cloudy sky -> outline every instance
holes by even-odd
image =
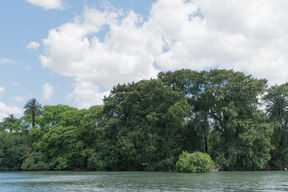
[[[288,78],[288,11],[288,0],[282,0],[174,0],[44,0],[9,0],[0,2],[0,110],[0,120],[8,114],[23,115],[23,105],[31,98],[36,98],[43,105],[50,105],[63,104],[81,108],[87,108],[93,105],[101,104],[104,97],[114,85],[156,77],[158,72],[188,68],[194,70],[208,70],[212,68],[219,68],[232,69],[250,74],[257,78],[267,78],[270,84],[280,84],[286,82]]]

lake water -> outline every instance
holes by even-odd
[[[138,191],[140,192],[181,191],[245,191],[249,192],[254,191],[270,191],[288,191],[288,171],[245,172],[222,172],[210,174],[190,174],[154,172],[79,172],[69,171],[65,172],[61,171],[62,172],[0,172],[0,192],[26,192],[30,192],[51,191],[55,192],[76,191],[110,191],[117,192]]]

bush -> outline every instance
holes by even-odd
[[[179,159],[176,164],[176,169],[178,172],[189,173],[206,173],[217,172],[218,170],[215,166],[213,161],[209,155],[205,153],[197,152],[191,153],[193,154],[184,151],[179,157]]]

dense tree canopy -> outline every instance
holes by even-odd
[[[81,110],[65,105],[43,106],[35,99],[29,100],[24,107],[25,109],[24,116],[17,119],[11,114],[0,123],[0,170],[55,170],[78,169],[103,170],[137,170],[172,171],[176,170],[176,163],[184,150],[188,153],[203,152],[209,154],[215,161],[218,168],[223,170],[247,170],[280,169],[288,166],[288,143],[285,138],[287,137],[288,110],[288,84],[267,87],[266,80],[256,79],[249,75],[228,70],[193,71],[185,69],[179,71],[169,72],[161,72],[156,79],[145,80],[114,86],[109,96],[105,97],[103,106],[93,106],[88,109]]]

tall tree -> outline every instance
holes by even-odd
[[[232,70],[216,70],[196,72],[187,69],[173,72],[159,73],[158,77],[169,87],[180,90],[187,97],[191,110],[187,119],[195,123],[189,124],[195,129],[204,137],[205,147],[205,151],[209,153],[208,136],[212,131],[214,136],[213,141],[216,141],[211,148],[214,154],[223,154],[229,160],[231,160],[231,167],[238,169],[243,169],[247,170],[254,169],[262,169],[269,160],[271,130],[262,114],[257,109],[259,102],[257,97],[264,92],[267,80],[261,80],[255,79],[250,75],[246,75],[240,72],[235,72]],[[245,144],[246,140],[241,143],[239,137],[244,137],[247,130],[251,131],[253,127],[254,140],[247,137],[252,145],[248,145],[250,152],[248,158],[245,153],[235,152],[235,149],[239,148]],[[261,146],[265,146],[265,148],[255,148],[255,143],[259,141],[264,141],[261,135],[263,135],[267,138]],[[249,164],[250,159],[255,164]],[[238,158],[234,158],[236,153]],[[259,138],[255,139],[258,134]]]
[[[42,105],[34,98],[33,98],[27,102],[24,107],[25,111],[24,112],[25,115],[31,115],[32,119],[32,127],[36,125],[35,121],[35,117],[38,116],[42,115],[41,114],[42,109]]]
[[[97,157],[94,164],[100,159],[106,163],[106,167],[116,170],[118,169],[135,170],[135,166],[147,163],[148,165],[147,169],[152,170],[172,170],[178,156],[182,150],[181,145],[183,141],[182,133],[185,125],[185,118],[189,109],[189,106],[186,99],[181,92],[173,90],[172,87],[164,86],[162,81],[151,79],[129,84],[119,85],[113,88],[109,96],[104,99],[103,117],[104,121],[102,123],[104,129],[102,133],[104,136],[103,142],[100,142],[96,147],[98,151],[102,151],[102,157]]]

